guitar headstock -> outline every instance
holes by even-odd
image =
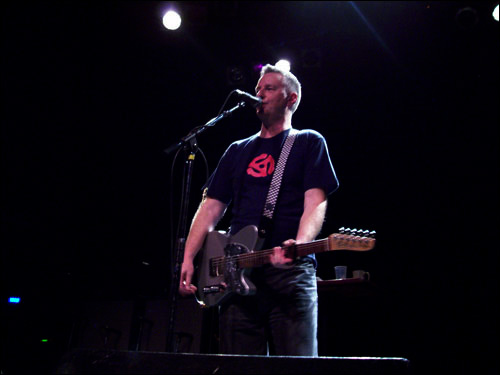
[[[365,251],[372,250],[375,245],[375,236],[376,232],[372,231],[357,229],[353,229],[341,227],[339,229],[339,233],[334,233],[328,237],[328,246],[330,250],[342,250]]]

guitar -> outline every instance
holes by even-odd
[[[251,268],[270,263],[270,256],[274,253],[273,249],[254,251],[259,239],[257,227],[250,224],[232,236],[222,232],[214,231],[209,233],[205,240],[204,247],[199,253],[197,261],[197,287],[196,298],[201,307],[211,307],[219,304],[234,293],[242,295],[252,295],[256,289],[252,282],[245,276],[245,271]],[[340,228],[338,233],[332,234],[327,238],[310,242],[283,247],[285,256],[292,259],[310,254],[336,250],[367,251],[373,249],[375,245],[374,232]]]

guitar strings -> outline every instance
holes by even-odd
[[[255,262],[264,260],[272,254],[274,253],[274,249],[267,249],[265,250],[257,251],[249,253],[239,254],[235,256],[238,260],[242,262],[246,262],[254,260]],[[306,250],[314,248],[323,247],[327,244],[328,239],[321,239],[323,240],[318,240],[305,244],[299,244],[300,249]],[[221,256],[223,257],[216,257],[212,259],[212,265],[217,266],[223,265],[228,261],[227,257]],[[292,245],[290,246],[284,246],[285,252],[290,249],[298,245]]]
[[[236,258],[237,261],[244,263],[257,264],[257,261],[261,262],[265,260],[274,252],[273,248],[264,250],[241,254],[235,255],[232,259]],[[329,238],[317,240],[309,243],[296,245],[284,246],[285,252],[289,249],[299,245],[300,250],[308,250],[314,248],[323,247],[324,249],[326,244],[327,245]],[[213,266],[218,267],[227,263],[229,258],[225,256],[220,257],[216,257],[211,260]],[[361,240],[371,240],[370,238],[364,237],[353,237],[349,235],[343,238],[337,238],[337,240],[353,241],[354,240],[358,241]]]

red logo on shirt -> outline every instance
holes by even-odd
[[[264,177],[268,176],[272,174],[275,168],[275,162],[272,156],[267,154],[263,153],[252,160],[249,164],[247,170],[247,174],[254,177]]]

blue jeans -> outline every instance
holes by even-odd
[[[311,260],[307,259],[297,262],[293,267],[285,269],[276,268],[269,265],[252,270],[251,279],[257,287],[257,294],[250,296],[234,295],[221,306],[219,318],[220,350],[222,354],[261,355],[318,356],[317,341],[317,316],[318,308],[317,301],[316,272]]]

